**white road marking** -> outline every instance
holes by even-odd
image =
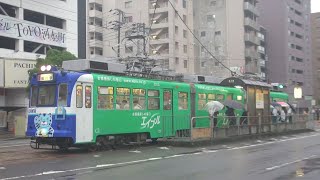
[[[255,141],[258,143],[262,143],[264,141],[259,140]]]
[[[128,152],[135,153],[141,153],[141,151],[136,150],[134,151],[130,151]]]
[[[0,167],[0,170],[5,170],[7,168],[4,167]]]
[[[29,178],[51,174],[59,174],[67,172],[73,172],[86,170],[95,169],[106,167],[113,167],[117,166],[134,164],[146,162],[155,161],[165,159],[169,159],[181,157],[191,155],[201,155],[205,153],[203,152],[196,152],[198,153],[188,154],[182,154],[174,155],[163,157],[158,157],[139,160],[133,161],[124,162],[112,164],[106,164],[98,165],[90,167],[79,168],[77,169],[72,169],[61,171],[62,170],[56,171],[50,171],[36,174],[32,175],[28,175],[12,177],[1,179],[0,180],[12,180],[24,178]],[[297,137],[283,140],[281,140],[272,142],[268,142],[259,144],[255,144],[246,146],[235,147],[228,149],[227,150],[227,151],[234,150],[245,149],[258,146],[262,146],[270,144],[272,144],[289,141],[303,139],[318,136],[320,136],[320,134],[315,134],[313,135]],[[265,169],[267,170],[274,169],[283,167],[284,166],[298,162],[315,157],[315,155],[302,159],[289,163],[287,163],[280,165],[268,168]],[[210,152],[210,153],[214,153],[219,152],[225,150],[215,150]]]
[[[271,167],[264,169],[267,171],[269,171],[281,168],[286,166],[300,162],[306,160],[310,159],[314,157],[316,157],[316,155],[313,155],[305,158],[290,162],[281,164],[276,166]]]
[[[165,147],[159,147],[159,149],[165,150],[169,150],[169,148]]]
[[[97,158],[101,156],[99,155],[94,155],[93,157]]]

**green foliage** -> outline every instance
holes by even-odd
[[[78,58],[71,53],[67,51],[62,51],[54,49],[52,49],[48,51],[45,59],[39,58],[37,60],[36,66],[35,68],[28,71],[29,75],[29,81],[31,81],[33,74],[34,74],[40,71],[41,66],[45,65],[49,65],[61,67],[63,61],[72,60],[74,60]],[[30,85],[28,85],[27,89],[29,92]]]

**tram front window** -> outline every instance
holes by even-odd
[[[56,87],[55,85],[51,85],[49,86],[41,86],[39,87],[38,104],[40,106],[50,106],[54,105],[55,95],[55,91]]]

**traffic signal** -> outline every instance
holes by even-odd
[[[282,89],[283,89],[287,86],[285,84],[277,83],[271,83],[271,84],[275,90]]]

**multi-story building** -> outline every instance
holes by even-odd
[[[313,84],[314,96],[317,101],[317,105],[319,105],[320,103],[320,12],[316,13],[311,14],[311,18],[312,36],[311,35],[312,43],[312,64],[313,70],[312,68],[313,76]]]
[[[199,0],[193,1],[194,9],[194,25],[195,31],[200,40],[217,59],[232,70],[243,76],[245,72],[249,73],[260,74],[259,63],[258,45],[260,45],[260,41],[258,37],[258,33],[260,29],[257,20],[259,16],[259,12],[256,6],[257,0]],[[220,77],[228,77],[231,75],[229,71],[221,66],[218,62],[214,60],[210,54],[196,42],[195,55],[195,59],[198,65],[196,68],[197,73],[209,75],[214,75]]]
[[[126,57],[143,56],[144,49],[151,58],[158,59],[159,63],[171,70],[181,73],[194,73],[194,62],[193,37],[192,35],[171,6],[168,0],[110,0],[106,1],[98,0],[88,0],[88,17],[89,15],[87,57],[93,58],[106,57],[112,57],[119,56],[123,58]],[[190,29],[193,29],[193,16],[192,1],[188,0],[170,0]],[[139,35],[147,35],[146,45],[145,49],[143,39],[137,39]],[[120,26],[120,36],[118,36],[119,30]],[[120,53],[117,52],[119,47]]]
[[[28,99],[26,89],[28,82],[28,70],[34,68],[36,63],[36,58],[44,58],[46,53],[50,49],[55,49],[66,50],[78,56],[78,36],[77,1],[53,0],[0,0],[0,16],[1,20],[0,27],[0,110],[6,112],[28,107]],[[1,112],[0,117],[0,127],[7,127],[7,118],[1,115],[6,113]],[[20,113],[24,121],[25,111]]]
[[[299,100],[299,107],[310,107],[313,93],[312,82],[311,39],[310,14],[310,0],[260,0],[258,4],[260,14],[260,18],[259,20],[264,27],[268,30],[267,42],[268,48],[267,50],[268,54],[268,73],[270,81],[274,83],[282,83],[287,84],[287,88],[285,89],[290,95],[292,101],[294,101],[294,87],[298,85],[302,87],[303,93],[303,100]]]

